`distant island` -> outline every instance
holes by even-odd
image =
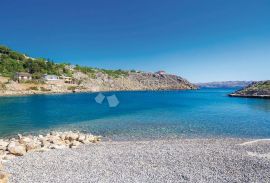
[[[229,96],[234,97],[239,97],[256,98],[269,98],[270,100],[270,80],[268,80],[266,81],[254,82],[248,86],[243,89],[237,91],[229,95]]]
[[[11,95],[27,95],[32,94],[55,93],[84,92],[110,91],[145,90],[183,90],[196,89],[197,87],[181,77],[176,75],[168,74],[164,71],[158,71],[154,73],[132,70],[111,70],[75,65],[67,63],[55,63],[49,59],[39,58],[34,58],[13,50],[5,46],[0,46],[0,96]]]
[[[220,82],[212,82],[200,83],[196,83],[194,84],[200,88],[243,88],[251,84],[253,82],[251,81],[222,81]]]

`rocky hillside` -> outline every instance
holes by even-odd
[[[163,73],[153,73],[138,71],[109,70],[62,63],[58,64],[47,59],[40,59],[32,58],[3,46],[0,46],[0,95],[14,95],[29,94],[52,93],[84,92],[110,91],[131,90],[179,90],[196,89],[196,86],[181,77],[174,75]],[[14,79],[15,72],[22,72],[31,74],[32,77],[30,81],[18,82]],[[42,77],[45,74],[55,75],[60,78],[56,81],[44,81]],[[73,83],[68,83],[63,79],[67,77],[71,79]]]
[[[270,80],[267,81],[255,82],[251,84],[243,89],[237,91],[229,95],[229,96],[236,97],[243,97],[260,98],[270,98]]]
[[[253,82],[251,81],[225,81],[221,82],[215,82],[199,83],[194,84],[200,88],[243,88],[247,86]]]

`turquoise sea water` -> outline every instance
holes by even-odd
[[[97,134],[116,139],[169,137],[182,136],[216,136],[239,137],[265,138],[270,136],[270,100],[260,99],[230,98],[226,95],[234,90],[222,89],[205,89],[196,91],[149,91],[127,92],[110,92],[102,93],[106,96],[116,95],[120,103],[117,107],[109,107],[106,97],[102,104],[95,102],[96,93],[67,94],[63,95],[41,95],[17,97],[0,97],[0,136],[8,136],[23,132],[30,133],[38,133],[52,129],[69,130],[77,130],[88,131]]]

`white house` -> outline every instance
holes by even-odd
[[[32,75],[28,73],[22,72],[17,72],[15,75],[15,80],[19,81],[23,81],[32,80]]]
[[[44,76],[43,74],[43,79],[46,81],[58,81],[59,79],[60,78],[56,75],[49,75],[45,74]]]

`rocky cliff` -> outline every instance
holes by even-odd
[[[134,73],[131,72],[127,74],[127,75],[116,78],[111,77],[105,74],[100,73],[99,72],[95,78],[95,79],[85,77],[82,81],[80,85],[86,88],[90,88],[103,91],[114,90],[181,90],[196,89],[196,86],[190,83],[186,80],[180,77],[175,75],[166,74],[144,73],[146,72]]]
[[[197,89],[196,86],[181,77],[175,75],[167,74],[143,73],[128,73],[127,75],[118,77],[112,77],[106,74],[98,72],[94,77],[90,77],[86,74],[79,71],[74,71],[73,76],[76,82],[71,84],[67,83],[60,79],[58,81],[42,82],[42,83],[30,81],[22,83],[19,83],[4,77],[0,77],[0,95],[26,95],[31,94],[54,93],[84,92],[112,91],[124,91],[147,90],[186,90]]]

